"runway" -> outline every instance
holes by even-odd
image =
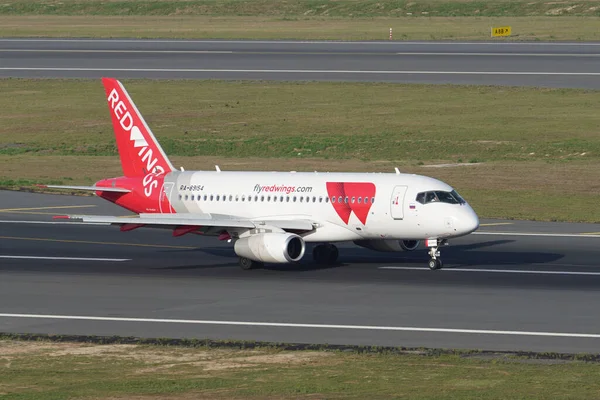
[[[326,268],[314,266],[308,257],[298,266],[269,266],[261,270],[241,271],[230,244],[196,236],[172,237],[170,231],[144,230],[122,233],[115,227],[52,221],[52,215],[65,213],[125,215],[123,211],[95,197],[76,197],[0,191],[0,332],[14,332],[258,340],[262,341],[316,343],[573,352],[597,352],[600,347],[600,266],[596,259],[600,242],[600,225],[498,221],[483,221],[478,234],[455,240],[441,251],[447,269],[433,272],[425,269],[426,251],[383,254],[348,245],[341,246],[341,265]]]
[[[213,79],[307,80],[461,84],[472,84],[583,88],[600,89],[600,43],[488,42],[325,42],[291,41],[148,40],[36,39],[0,39],[0,77],[98,78],[102,76],[115,76],[119,78]]]

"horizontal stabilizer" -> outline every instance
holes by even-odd
[[[47,188],[66,189],[75,190],[94,191],[113,192],[124,193],[128,193],[132,190],[122,188],[114,187],[109,187],[87,186],[71,186],[49,185],[38,185],[41,187]]]

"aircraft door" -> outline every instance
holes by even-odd
[[[171,196],[174,185],[174,183],[170,182],[164,182],[160,195],[159,202],[159,208],[160,212],[164,214],[173,212],[171,204]]]
[[[407,186],[396,186],[393,191],[391,199],[391,215],[393,219],[404,219],[404,198],[407,190]]]

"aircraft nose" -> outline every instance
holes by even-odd
[[[469,234],[478,229],[479,225],[479,219],[477,215],[471,207],[467,204],[465,207],[463,218],[461,218],[460,228],[461,234],[465,235]]]

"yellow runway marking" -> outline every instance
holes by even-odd
[[[600,232],[589,232],[587,233],[579,233],[582,235],[600,235]]]
[[[81,208],[87,208],[96,207],[96,205],[67,205],[65,206],[56,206],[40,207],[20,208],[4,209],[0,209],[0,212],[11,212],[26,211],[41,210],[60,209]]]
[[[480,226],[494,226],[509,225],[513,225],[513,223],[486,223],[484,224],[480,224]]]
[[[54,242],[67,243],[88,244],[111,245],[124,246],[147,247],[161,248],[184,249],[194,249],[197,247],[165,245],[151,244],[124,243],[114,242],[103,242],[91,241],[69,240],[42,238],[13,237],[7,236],[0,236],[0,239],[17,240],[39,241]]]

